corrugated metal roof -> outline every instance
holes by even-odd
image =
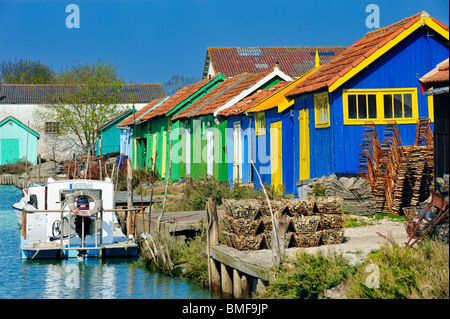
[[[62,96],[69,86],[57,85],[35,85],[13,84],[0,84],[0,104],[32,104],[45,103],[50,95],[59,94]],[[157,98],[160,98],[164,96],[161,84],[122,84],[122,87],[119,92],[120,101],[123,103],[128,103],[132,102],[139,103],[148,103]],[[136,100],[130,101],[130,95],[132,94],[135,99]],[[75,85],[72,90],[76,90]]]
[[[267,74],[265,71],[264,73],[254,74],[245,73],[235,77],[229,78],[207,93],[201,98],[171,119],[172,121],[186,117],[194,117],[203,115],[212,114],[227,102],[246,89],[250,88]]]
[[[117,125],[119,127],[124,127],[130,125],[136,120],[137,120],[144,114],[163,100],[165,98],[160,98],[154,100],[145,106],[135,113],[132,114]]]
[[[221,73],[229,78],[244,73],[258,73],[271,70],[278,63],[280,69],[286,73],[293,77],[299,77],[310,70],[315,66],[315,54],[317,49],[320,59],[320,64],[328,63],[333,57],[338,55],[344,51],[347,47],[211,47],[207,49],[207,53],[203,78],[207,77],[207,70],[210,60],[215,73]]]

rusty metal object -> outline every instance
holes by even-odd
[[[358,175],[366,179],[371,185],[373,198],[376,204],[375,209],[377,213],[384,211],[397,215],[401,213],[402,207],[415,205],[420,201],[426,199],[434,188],[433,177],[433,137],[429,118],[419,118],[416,125],[416,140],[412,146],[403,146],[398,126],[395,121],[389,121],[383,133],[383,141],[378,144],[375,125],[368,123],[364,128],[362,147]]]
[[[408,223],[407,226],[407,230],[409,237],[408,241],[404,243],[407,247],[411,247],[422,237],[431,231],[435,226],[439,224],[444,217],[449,213],[449,203],[445,200],[443,196],[431,190],[431,198],[426,210],[422,213],[418,219]],[[432,212],[433,208],[436,208],[436,212],[432,215],[432,220],[426,220],[428,212]]]

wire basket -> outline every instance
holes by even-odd
[[[298,233],[292,234],[295,238],[297,247],[313,247],[318,246],[320,239],[321,239],[322,231],[316,231],[315,233],[309,234],[302,234]]]
[[[320,216],[295,216],[291,218],[290,217],[290,221],[293,226],[295,232],[297,233],[301,233],[305,234],[317,232],[316,231],[319,225],[320,220]]]
[[[333,229],[327,229],[323,230],[322,235],[322,243],[325,245],[339,244],[342,243],[344,236],[344,229],[342,228],[335,228]]]

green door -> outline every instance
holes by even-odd
[[[1,164],[3,165],[9,163],[14,163],[18,161],[19,159],[19,139],[1,139]]]

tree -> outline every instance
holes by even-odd
[[[120,103],[133,103],[133,96],[126,97],[126,102],[120,92],[123,82],[123,78],[118,74],[117,69],[114,65],[108,63],[104,63],[99,60],[92,64],[87,63],[83,64],[73,65],[57,75],[56,80],[58,85],[52,86],[47,94],[45,103],[41,107],[36,110],[35,114],[42,124],[48,121],[53,121],[59,123],[58,135],[70,135],[74,136],[79,145],[84,149],[86,153],[94,149],[96,138],[96,134],[95,129],[117,116],[121,113],[125,111],[125,107]],[[40,129],[44,129],[41,125]]]
[[[165,96],[172,95],[178,91],[179,90],[188,85],[198,82],[195,77],[185,77],[182,75],[172,75],[171,78],[162,85],[164,93]]]
[[[47,65],[40,62],[40,60],[37,61],[20,59],[21,60],[9,61],[3,60],[0,64],[0,84],[46,84],[53,83],[56,75],[50,66]]]

